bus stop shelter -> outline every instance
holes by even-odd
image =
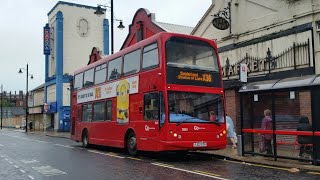
[[[247,154],[273,157],[275,161],[279,158],[293,159],[306,161],[310,161],[317,165],[320,161],[320,75],[304,76],[280,79],[255,82],[246,84],[239,89],[241,107],[240,111],[241,117],[242,155]],[[264,112],[267,108],[271,111],[272,124],[271,129],[262,129],[261,124],[264,117]],[[267,135],[272,137],[271,141],[272,153],[267,154],[263,149],[262,136]],[[299,121],[302,117],[308,120],[312,127],[312,131],[298,131]],[[304,154],[299,153],[301,145],[298,141],[299,136],[310,138],[312,143],[303,145],[304,150]]]

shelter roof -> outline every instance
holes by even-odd
[[[308,75],[306,76],[294,77],[281,79],[262,81],[250,83],[249,83],[245,85],[240,88],[239,92],[247,92],[262,91],[280,89],[292,88],[305,87],[311,86],[320,85],[320,75]]]

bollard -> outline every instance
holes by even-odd
[[[242,156],[242,136],[241,135],[237,135],[237,150],[238,156]]]

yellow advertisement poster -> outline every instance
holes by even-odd
[[[117,123],[128,123],[129,119],[129,99],[130,85],[128,80],[126,78],[125,80],[121,80],[118,84],[116,89],[117,105]]]

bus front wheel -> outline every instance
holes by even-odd
[[[127,142],[126,147],[127,145],[127,151],[129,155],[134,156],[137,154],[137,141],[136,136],[134,132],[130,132],[128,136],[127,137],[126,144]]]
[[[83,146],[87,148],[88,146],[89,148],[89,143],[88,132],[86,129],[83,133],[82,138],[82,142]]]

